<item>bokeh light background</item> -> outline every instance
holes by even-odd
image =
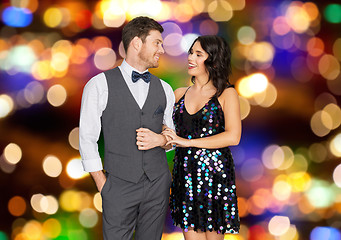
[[[101,200],[89,175],[83,172],[78,151],[78,125],[81,96],[83,87],[90,78],[100,72],[118,66],[124,57],[121,36],[122,26],[137,15],[147,15],[159,21],[165,29],[163,35],[166,54],[160,59],[160,67],[151,71],[169,83],[174,89],[191,84],[187,73],[187,49],[197,35],[216,34],[224,37],[231,44],[233,71],[232,80],[240,96],[243,131],[241,143],[232,149],[235,158],[241,227],[240,235],[226,236],[225,239],[238,240],[309,240],[341,240],[341,234],[341,133],[340,129],[341,117],[340,103],[341,87],[340,63],[341,59],[341,4],[337,1],[327,1],[204,0],[161,1],[157,0],[65,1],[12,0],[2,2],[0,6],[0,134],[0,240],[70,239],[74,240],[101,239]],[[179,229],[173,226],[168,213],[162,240],[183,239]],[[167,158],[171,170],[173,153],[169,152]]]

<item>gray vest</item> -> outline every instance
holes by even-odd
[[[154,180],[169,169],[165,152],[160,146],[149,150],[138,150],[136,143],[136,129],[142,127],[147,128],[156,133],[161,133],[163,121],[164,111],[166,107],[166,96],[160,80],[156,76],[152,75],[147,98],[142,109],[138,105],[128,87],[118,67],[105,72],[108,86],[108,100],[106,108],[103,113],[101,118],[105,149],[104,160],[104,169],[111,174],[124,180],[137,183],[143,174],[145,173],[150,180]]]

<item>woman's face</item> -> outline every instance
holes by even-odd
[[[188,73],[189,75],[197,77],[202,76],[208,76],[208,73],[205,66],[204,61],[208,58],[208,54],[203,50],[199,41],[196,41],[189,53],[188,58]]]

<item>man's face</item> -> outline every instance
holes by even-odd
[[[151,68],[157,68],[159,65],[158,60],[159,62],[159,58],[164,52],[164,50],[162,44],[163,44],[163,40],[160,32],[156,30],[151,30],[146,38],[144,43],[143,43],[140,51],[138,55],[143,65],[145,65],[146,69]]]

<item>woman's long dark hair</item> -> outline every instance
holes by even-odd
[[[226,41],[222,38],[218,36],[212,35],[208,35],[204,36],[199,36],[193,43],[188,52],[190,54],[194,45],[196,41],[199,41],[203,50],[208,54],[208,58],[206,59],[204,63],[209,75],[209,81],[213,81],[212,82],[217,91],[215,95],[217,97],[219,97],[227,87],[231,86],[231,83],[229,82],[229,78],[232,72],[231,69],[231,51],[229,46]],[[192,76],[191,81],[195,84],[195,78],[196,77]]]

